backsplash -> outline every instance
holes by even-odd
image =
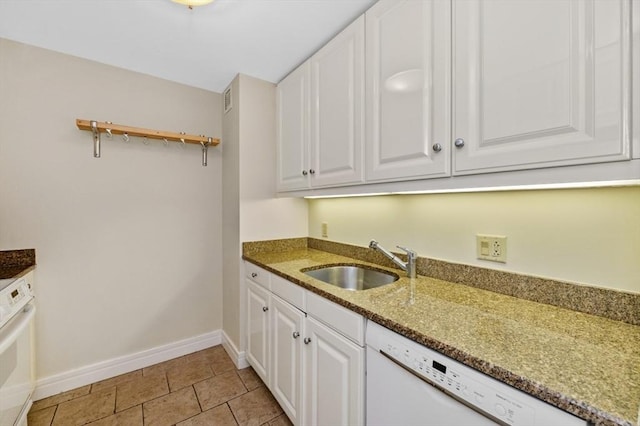
[[[507,272],[419,257],[417,263],[417,274],[478,288],[519,298],[560,307],[633,324],[640,325],[640,294],[595,287]],[[395,267],[388,259],[379,253],[368,248],[312,238],[300,238],[243,243],[243,253],[249,254],[267,251],[282,251],[299,250],[309,248],[329,252],[388,267]],[[405,258],[403,254],[398,254],[400,258]]]

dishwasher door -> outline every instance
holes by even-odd
[[[419,426],[432,425],[442,426],[453,425],[478,426],[499,424],[486,417],[445,394],[401,367],[371,347],[367,347],[367,402],[366,417],[368,426]]]

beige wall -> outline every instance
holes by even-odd
[[[223,264],[223,292],[225,309],[223,311],[223,329],[229,339],[237,346],[240,334],[239,313],[240,306],[239,293],[241,254],[239,213],[240,207],[239,195],[240,181],[239,177],[240,169],[239,109],[238,100],[239,76],[235,77],[230,86],[232,91],[233,106],[231,110],[224,114],[222,119],[223,127],[223,139],[225,143],[222,149],[223,159],[223,174],[222,205],[223,221],[222,225],[223,245],[224,249],[222,254]]]
[[[210,149],[209,167],[202,167],[200,147],[165,146],[156,140],[145,147],[139,138],[129,142],[103,139],[101,160],[92,157],[91,133],[75,128],[75,118],[92,119],[149,128],[221,137],[221,95],[81,59],[0,39],[0,249],[37,248],[37,370],[41,378],[221,329],[222,325],[221,244],[221,155],[217,148]]]
[[[309,201],[309,236],[321,238],[321,222],[328,222],[330,240],[366,246],[372,237],[388,248],[403,245],[415,249],[421,256],[598,286],[640,293],[640,187],[522,191],[365,197],[360,198],[322,199]],[[506,265],[478,260],[475,255],[475,237],[477,233],[507,236],[508,257]]]
[[[233,109],[224,115],[223,122],[226,145],[223,152],[224,186],[223,190],[224,214],[223,232],[224,236],[224,332],[240,352],[244,349],[244,288],[243,269],[240,263],[241,242],[248,241],[306,236],[308,227],[307,205],[304,199],[275,198],[276,131],[275,100],[275,85],[246,75],[238,75],[232,82]]]

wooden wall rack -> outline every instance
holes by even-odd
[[[125,141],[128,141],[130,136],[136,136],[151,139],[162,140],[166,145],[169,142],[176,142],[184,144],[199,144],[202,148],[202,165],[207,166],[207,151],[209,146],[218,146],[221,140],[201,135],[191,135],[183,133],[179,133],[147,129],[116,124],[109,122],[100,122],[93,120],[76,119],[76,124],[79,130],[83,130],[92,131],[93,135],[94,149],[94,158],[100,158],[101,142],[101,133],[106,133],[110,137],[113,135],[122,135]]]

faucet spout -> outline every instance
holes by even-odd
[[[370,248],[378,251],[390,259],[393,263],[406,272],[409,278],[416,278],[416,264],[417,254],[415,251],[399,246],[397,247],[406,252],[408,261],[405,263],[399,258],[387,250],[383,247],[375,240],[371,240],[369,246]]]

